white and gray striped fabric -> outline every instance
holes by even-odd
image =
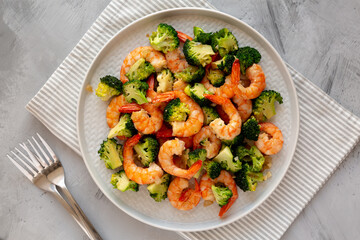
[[[360,119],[346,110],[308,80],[302,76],[292,68],[288,67],[296,86],[300,108],[300,131],[298,143],[292,163],[285,177],[279,186],[269,198],[254,211],[245,217],[229,225],[213,230],[201,232],[178,233],[188,240],[230,239],[279,239],[301,211],[344,159],[358,142],[360,137]],[[76,121],[77,101],[81,85],[87,70],[96,55],[110,38],[122,28],[137,19],[154,12],[170,8],[185,7],[195,7],[214,8],[204,0],[170,0],[166,1],[156,0],[151,1],[143,0],[132,1],[114,0],[107,7],[69,55],[26,107],[37,118],[55,135],[76,152],[81,155],[77,138]],[[75,86],[69,89],[68,85]],[[55,90],[57,94],[52,94]],[[252,222],[257,224],[248,224]]]

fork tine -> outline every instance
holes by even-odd
[[[35,175],[38,173],[34,171],[32,167],[31,167],[16,154],[12,151],[10,152],[23,164]],[[25,158],[26,159],[30,162],[30,159],[29,159],[21,152],[16,148],[15,149],[22,154]]]
[[[43,168],[40,164],[36,159],[34,156],[34,155],[28,148],[25,144],[25,143],[19,145],[27,152],[27,154],[30,156],[31,160],[32,161],[30,161],[34,167],[39,171],[37,172],[41,172],[43,169]]]
[[[30,174],[22,167],[12,158],[8,155],[7,156],[11,161],[24,175],[31,181],[33,180],[33,176]]]
[[[53,151],[43,138],[37,133],[37,135],[47,150],[50,154],[54,161],[57,162],[58,160],[58,159],[54,152]]]
[[[44,156],[49,164],[51,164],[54,162],[49,158],[48,154],[46,154],[43,148],[44,147],[41,147],[39,143],[37,142],[39,141],[35,141],[37,140],[33,137],[33,138],[41,152],[42,152],[43,156]]]
[[[30,140],[28,140],[29,143],[34,150],[35,152],[35,156],[37,160],[38,161],[39,161],[42,166],[45,167],[49,166],[44,160],[39,153]],[[37,143],[35,139],[33,138],[35,137],[32,137],[35,142]]]

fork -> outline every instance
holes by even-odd
[[[43,146],[43,148],[33,136],[32,139],[35,144],[28,140],[29,147],[24,143],[20,145],[27,154],[25,154],[16,147],[17,154],[13,151],[10,152],[18,161],[14,160],[10,155],[6,155],[18,169],[33,183],[42,190],[52,193],[56,198],[69,213],[79,225],[91,240],[100,240],[102,239],[85,215],[67,188],[65,182],[65,177],[63,168],[59,160],[53,151],[43,138],[38,133],[37,135]],[[68,202],[65,199],[58,191],[57,187],[59,187],[67,198]],[[44,151],[44,147],[48,152]],[[41,154],[39,153],[38,149],[40,150]],[[22,167],[19,163],[23,165]],[[36,144],[37,148],[34,145]]]

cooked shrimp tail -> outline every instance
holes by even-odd
[[[231,79],[231,83],[235,86],[237,86],[239,84],[240,80],[240,64],[238,59],[236,59],[233,64],[232,66]],[[235,87],[235,89],[236,89],[238,90],[239,89]]]
[[[231,103],[229,99],[215,95],[209,94],[204,94],[204,97],[208,99],[214,103],[219,104],[217,105],[222,105],[226,104]]]
[[[178,31],[177,30],[178,37],[181,42],[185,42],[187,40],[191,40],[189,41],[193,40],[193,38],[182,32]]]
[[[191,175],[195,175],[200,169],[202,165],[202,161],[200,160],[197,161],[188,169],[188,173]]]
[[[142,136],[139,132],[138,134],[137,134],[130,138],[126,141],[124,147],[130,147],[130,148],[136,145],[140,140]]]
[[[174,91],[172,92],[168,92],[157,95],[153,100],[154,103],[165,102],[169,101],[175,98],[175,93]]]
[[[236,198],[231,198],[227,204],[222,207],[221,208],[219,212],[219,217],[221,218],[230,208],[235,202],[236,200]]]
[[[132,103],[124,105],[119,108],[119,112],[124,113],[130,113],[134,112],[139,111],[142,109],[140,105],[136,103]]]

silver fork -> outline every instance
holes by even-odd
[[[29,139],[28,141],[29,147],[24,143],[20,145],[27,154],[27,155],[15,147],[17,154],[13,151],[11,151],[12,155],[18,160],[18,162],[8,155],[7,156],[20,171],[32,182],[38,187],[48,192],[52,193],[80,226],[91,240],[101,240],[101,238],[85,215],[68,190],[65,183],[65,177],[63,168],[60,162],[51,148],[39,134],[37,134],[43,146],[33,137],[31,138],[36,145],[37,149]],[[68,201],[68,203],[59,192],[56,186],[60,188],[66,197]],[[41,154],[39,153],[38,149],[40,150]],[[47,152],[44,150],[44,146]],[[22,167],[19,163],[23,165]]]

